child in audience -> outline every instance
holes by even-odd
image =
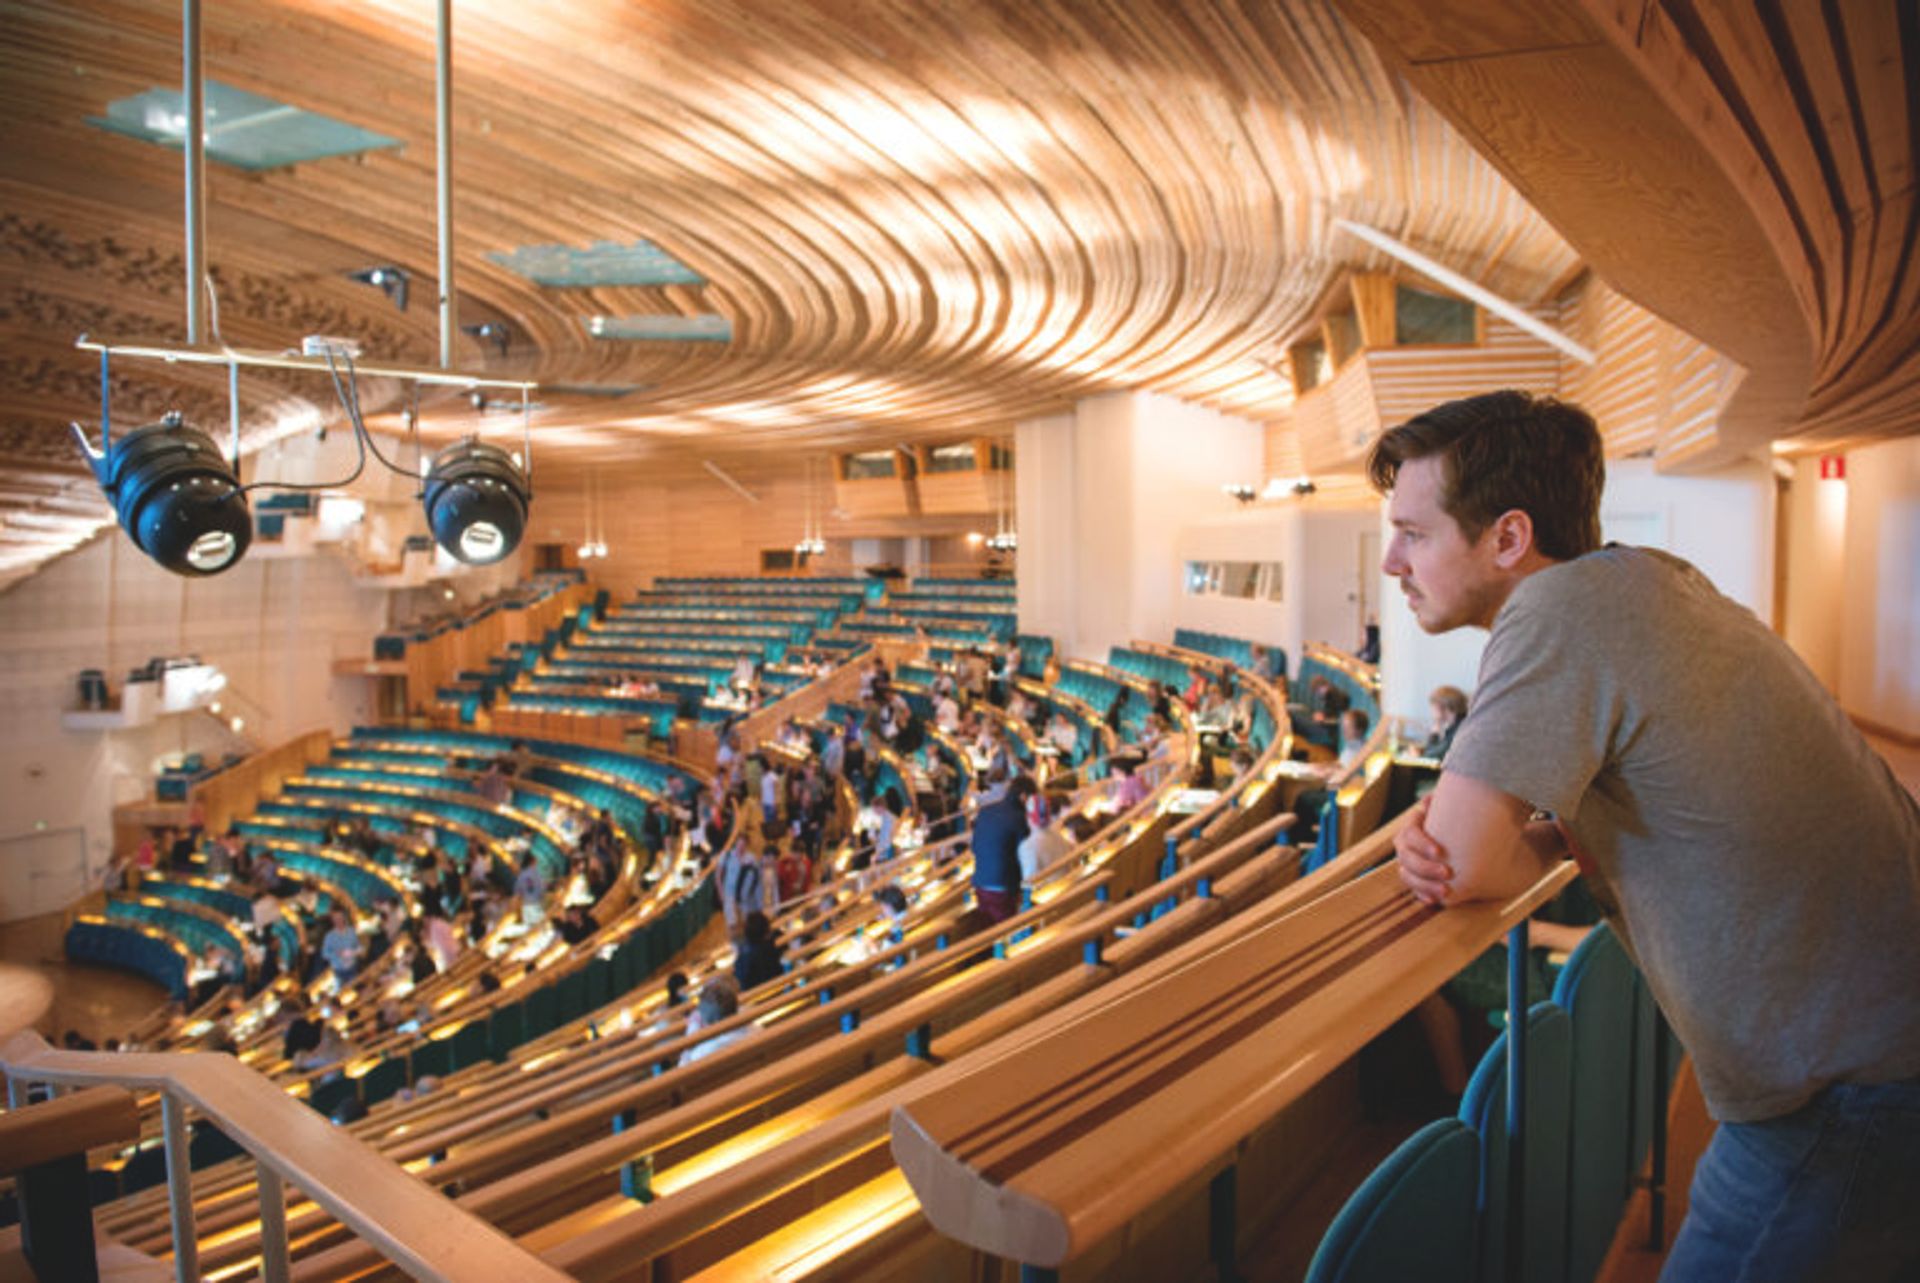
[[[736,982],[729,976],[716,976],[708,980],[702,990],[694,1022],[690,1022],[688,1034],[719,1024],[738,1013],[739,997]],[[730,1031],[710,1037],[688,1049],[680,1058],[680,1065],[692,1064],[752,1035],[758,1027],[749,1021]]]

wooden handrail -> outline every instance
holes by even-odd
[[[1575,875],[1571,864],[1554,868],[1525,891],[1506,900],[1434,911],[1416,902],[1384,867],[1300,910],[1254,927],[1237,918],[1205,938],[1209,944],[1131,991],[986,1063],[955,1062],[891,1118],[892,1152],[936,1229],[975,1248],[1028,1264],[1056,1268],[1116,1232],[1209,1168],[1559,890]]]
[[[417,1278],[482,1282],[501,1279],[562,1281],[565,1277],[488,1223],[464,1211],[447,1198],[228,1055],[200,1053],[93,1053],[57,1051],[33,1031],[22,1031],[0,1046],[0,1067],[11,1080],[77,1085],[103,1084],[163,1092],[171,1108],[188,1105],[212,1121],[278,1179],[293,1184],[388,1259]],[[188,1156],[169,1152],[169,1163],[185,1164]],[[193,1245],[176,1243],[176,1251],[194,1252]]]
[[[129,1090],[113,1086],[96,1086],[0,1115],[0,1177],[13,1176],[53,1160],[104,1145],[132,1141],[139,1136],[140,1124],[137,1100]]]

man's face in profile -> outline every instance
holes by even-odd
[[[1503,597],[1494,564],[1494,531],[1490,526],[1478,540],[1468,541],[1457,522],[1440,506],[1444,487],[1444,465],[1438,456],[1411,460],[1400,467],[1387,508],[1392,533],[1382,561],[1382,572],[1398,580],[1410,608],[1423,630],[1431,634],[1445,633],[1466,625],[1490,627]]]

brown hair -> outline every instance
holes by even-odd
[[[1430,703],[1451,715],[1456,723],[1465,718],[1468,710],[1468,698],[1459,688],[1449,685],[1443,685],[1434,689],[1430,696]]]
[[[1567,561],[1600,547],[1599,507],[1605,474],[1602,440],[1592,417],[1582,408],[1553,398],[1509,390],[1444,403],[1381,435],[1366,461],[1368,479],[1382,494],[1392,490],[1402,464],[1435,455],[1442,460],[1441,508],[1458,524],[1468,541],[1476,540],[1503,513],[1519,509],[1531,518],[1535,547],[1547,558]]]

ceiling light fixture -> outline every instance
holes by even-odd
[[[511,344],[512,330],[507,323],[499,321],[489,321],[484,323],[460,326],[462,332],[479,341],[490,343],[495,347],[499,356],[504,359],[507,355]]]
[[[1240,483],[1222,485],[1222,492],[1242,504],[1252,502],[1258,495],[1257,489],[1249,484]]]
[[[461,561],[477,565],[493,564],[516,549],[525,530],[529,496],[525,475],[507,451],[470,437],[437,453],[422,489],[429,528],[438,544]]]
[[[85,457],[124,529],[144,553],[177,575],[206,576],[219,573],[237,561],[251,543],[253,519],[235,467],[224,458],[206,432],[186,426],[176,412],[161,421],[140,427],[114,441],[103,432],[102,449],[94,451],[77,423],[73,427]]]
[[[323,491],[347,486],[359,477],[370,454],[383,468],[412,477],[414,472],[382,455],[361,414],[355,361],[359,346],[350,338],[314,335],[304,338],[298,353],[234,349],[221,338],[214,313],[214,347],[205,344],[202,289],[212,285],[203,265],[205,131],[200,27],[195,3],[182,23],[185,51],[184,119],[187,340],[185,347],[139,346],[117,348],[122,355],[177,363],[226,366],[232,441],[231,458],[223,457],[207,433],[184,425],[176,415],[113,440],[109,403],[111,346],[81,336],[76,347],[100,353],[101,447],[95,451],[77,423],[73,427],[87,461],[124,527],[145,552],[173,572],[190,575],[214,575],[236,563],[251,541],[252,521],[245,494],[252,489]],[[450,555],[471,565],[498,562],[519,546],[530,501],[530,382],[475,378],[451,370],[457,299],[452,252],[451,120],[451,5],[442,1],[436,33],[436,153],[440,366],[438,370],[366,366],[368,375],[469,389],[510,388],[520,392],[524,454],[514,455],[470,437],[443,450],[429,464],[420,452],[419,492],[433,536]],[[240,423],[238,372],[241,367],[326,371],[352,428],[360,456],[346,478],[319,484],[239,483]],[[380,287],[403,309],[408,276],[394,265],[380,264],[348,275]],[[493,338],[505,351],[506,326],[497,322],[473,327],[477,337]],[[418,447],[417,416],[409,412],[410,430]]]
[[[388,298],[398,310],[404,313],[407,309],[410,286],[410,273],[397,266],[389,264],[375,266],[348,273],[348,278],[357,282],[381,288]]]

